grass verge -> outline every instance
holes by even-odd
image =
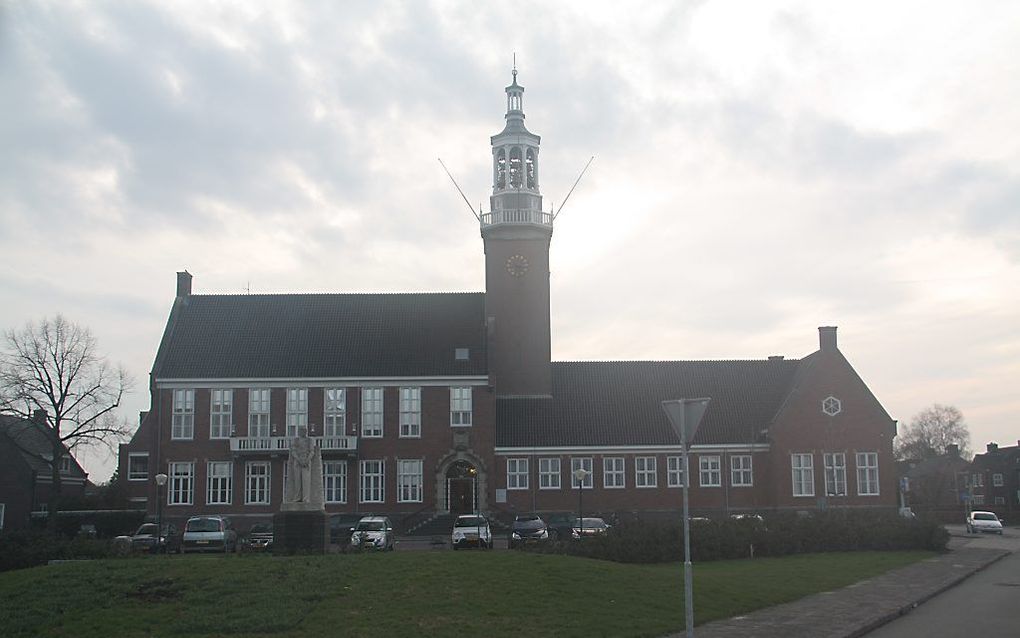
[[[262,555],[152,557],[67,563],[0,574],[0,625],[5,636],[218,636],[241,635],[284,636],[440,636],[459,635],[656,636],[683,629],[682,566],[678,563],[662,565],[629,565],[564,556],[498,551],[494,552],[408,552],[287,558]],[[695,564],[695,616],[698,624],[793,600],[817,592],[838,588],[933,555],[927,552],[857,552],[808,555]]]

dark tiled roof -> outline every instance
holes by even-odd
[[[675,445],[679,442],[660,406],[662,400],[682,398],[712,397],[694,441],[695,444],[749,443],[764,441],[762,431],[768,427],[792,387],[799,361],[785,359],[768,361],[583,362],[553,362],[552,367],[552,399],[510,398],[497,399],[497,447],[542,447]]]
[[[193,378],[265,378],[486,375],[483,293],[448,293],[444,294],[291,294],[269,295],[194,295],[177,298],[153,368],[156,379]],[[470,358],[466,361],[455,360],[455,348],[469,348]]]
[[[0,415],[0,445],[10,445],[16,449],[29,467],[40,475],[47,475],[52,471],[49,462],[40,457],[50,458],[52,452],[49,442],[43,432],[40,431],[39,426],[31,421],[8,415]],[[71,475],[79,478],[84,476],[84,472],[72,455]],[[64,447],[65,455],[68,450]]]

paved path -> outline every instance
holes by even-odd
[[[1015,528],[1006,532],[1012,538],[980,539],[962,534],[962,530],[951,529],[954,534],[947,553],[837,590],[813,595],[794,602],[765,609],[742,616],[697,626],[694,633],[697,638],[766,637],[841,638],[858,637],[910,611],[918,605],[953,586],[1020,547],[1020,535]],[[674,634],[679,638],[685,634]]]

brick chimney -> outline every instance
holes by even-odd
[[[819,327],[819,347],[822,352],[837,351],[837,337],[836,335],[837,327],[833,326],[828,326],[824,327]]]
[[[32,421],[41,426],[46,426],[48,413],[45,409],[36,409],[33,413]]]
[[[177,297],[183,297],[190,296],[192,291],[192,276],[186,269],[185,271],[177,272]]]
[[[953,456],[955,457],[960,455],[959,445],[954,443],[948,445],[945,453],[949,456]]]
[[[986,450],[988,453],[997,452],[998,450],[998,444],[993,442],[986,444]]]

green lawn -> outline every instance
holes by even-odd
[[[500,636],[545,635],[568,636],[656,636],[683,629],[682,565],[628,565],[555,555],[499,551],[491,552],[411,552],[283,558],[264,555],[153,557],[68,563],[0,574],[0,632],[5,636],[205,636],[230,635],[301,636]],[[859,552],[695,564],[694,576],[696,622],[705,622],[796,599],[815,592],[833,589],[933,555],[925,552]]]

